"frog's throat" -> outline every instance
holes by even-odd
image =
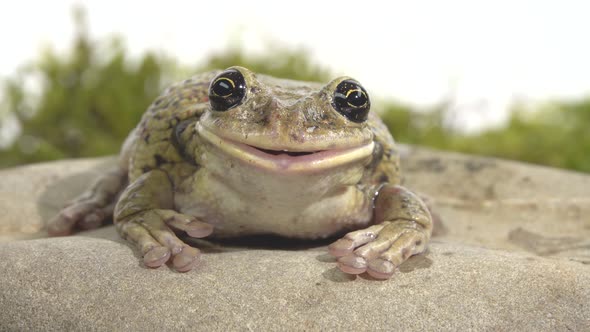
[[[242,143],[226,139],[215,134],[199,124],[198,123],[197,130],[200,136],[227,155],[258,168],[274,171],[288,173],[315,172],[326,170],[353,163],[369,163],[374,147],[374,142],[350,148],[315,151],[307,153],[302,153],[290,154],[286,151],[282,153],[275,151],[272,153],[267,153],[265,149],[260,149],[256,147]]]

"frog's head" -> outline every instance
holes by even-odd
[[[348,77],[340,77],[325,85],[320,84],[278,79],[262,75],[257,75],[243,67],[232,67],[217,75],[210,82],[208,107],[200,119],[197,130],[200,136],[229,156],[264,169],[286,172],[317,171],[352,163],[369,163],[374,147],[373,134],[367,122],[369,117],[370,101],[367,92],[357,81]]]

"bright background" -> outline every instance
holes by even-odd
[[[318,63],[327,65],[336,74],[346,74],[357,78],[375,95],[394,98],[418,106],[430,105],[451,98],[453,111],[459,114],[459,125],[468,131],[500,123],[507,117],[511,102],[534,102],[557,98],[575,98],[590,94],[590,45],[588,41],[590,1],[311,1],[271,2],[267,0],[229,1],[39,1],[24,0],[0,2],[0,78],[8,76],[20,65],[34,58],[44,46],[52,45],[58,50],[67,50],[74,33],[71,12],[72,4],[79,4],[86,8],[91,37],[102,37],[114,34],[123,36],[131,54],[141,55],[146,49],[157,50],[176,57],[186,64],[195,65],[208,54],[235,45],[254,53],[263,52],[274,44],[305,47]]]

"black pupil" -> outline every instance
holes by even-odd
[[[233,91],[233,86],[229,80],[230,79],[225,78],[221,78],[214,84],[213,88],[213,92],[217,95],[223,97],[225,97],[231,95]]]
[[[359,123],[367,120],[370,107],[370,100],[364,88],[354,81],[350,80],[344,80],[338,84],[334,92],[333,106],[335,110],[347,118],[351,121]]]
[[[356,89],[356,91],[352,91],[348,94],[347,101],[350,105],[357,107],[360,107],[364,105],[367,101],[367,99],[365,95],[360,89]]]

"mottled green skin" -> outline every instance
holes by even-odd
[[[199,251],[180,240],[175,233],[180,231],[194,237],[233,237],[256,234],[274,234],[287,237],[307,239],[323,238],[353,230],[330,246],[330,253],[337,257],[341,271],[353,274],[367,272],[377,278],[389,278],[397,266],[411,255],[423,252],[432,232],[432,219],[424,202],[400,185],[399,156],[392,137],[373,109],[367,120],[359,123],[350,121],[333,107],[334,92],[339,83],[350,78],[340,77],[326,84],[291,81],[255,74],[242,67],[233,67],[243,74],[246,85],[246,95],[238,105],[226,111],[213,110],[209,102],[209,85],[219,72],[204,73],[168,88],[149,108],[122,148],[119,168],[103,176],[90,191],[60,213],[50,224],[49,231],[53,234],[65,234],[77,225],[82,228],[97,227],[115,203],[114,219],[118,232],[141,250],[146,266],[157,267],[170,261],[177,271],[188,271],[196,265]],[[283,151],[300,154],[291,158]],[[126,175],[129,184],[124,188]]]
[[[193,171],[199,166],[183,157],[183,147],[175,146],[175,131],[178,124],[184,121],[197,122],[205,109],[202,105],[206,104],[208,100],[208,89],[210,81],[217,73],[211,72],[199,75],[171,86],[151,104],[134,131],[129,137],[124,147],[121,162],[128,167],[130,183],[142,174],[150,170],[159,168],[164,169],[171,175],[179,173],[179,169],[186,168]]]

